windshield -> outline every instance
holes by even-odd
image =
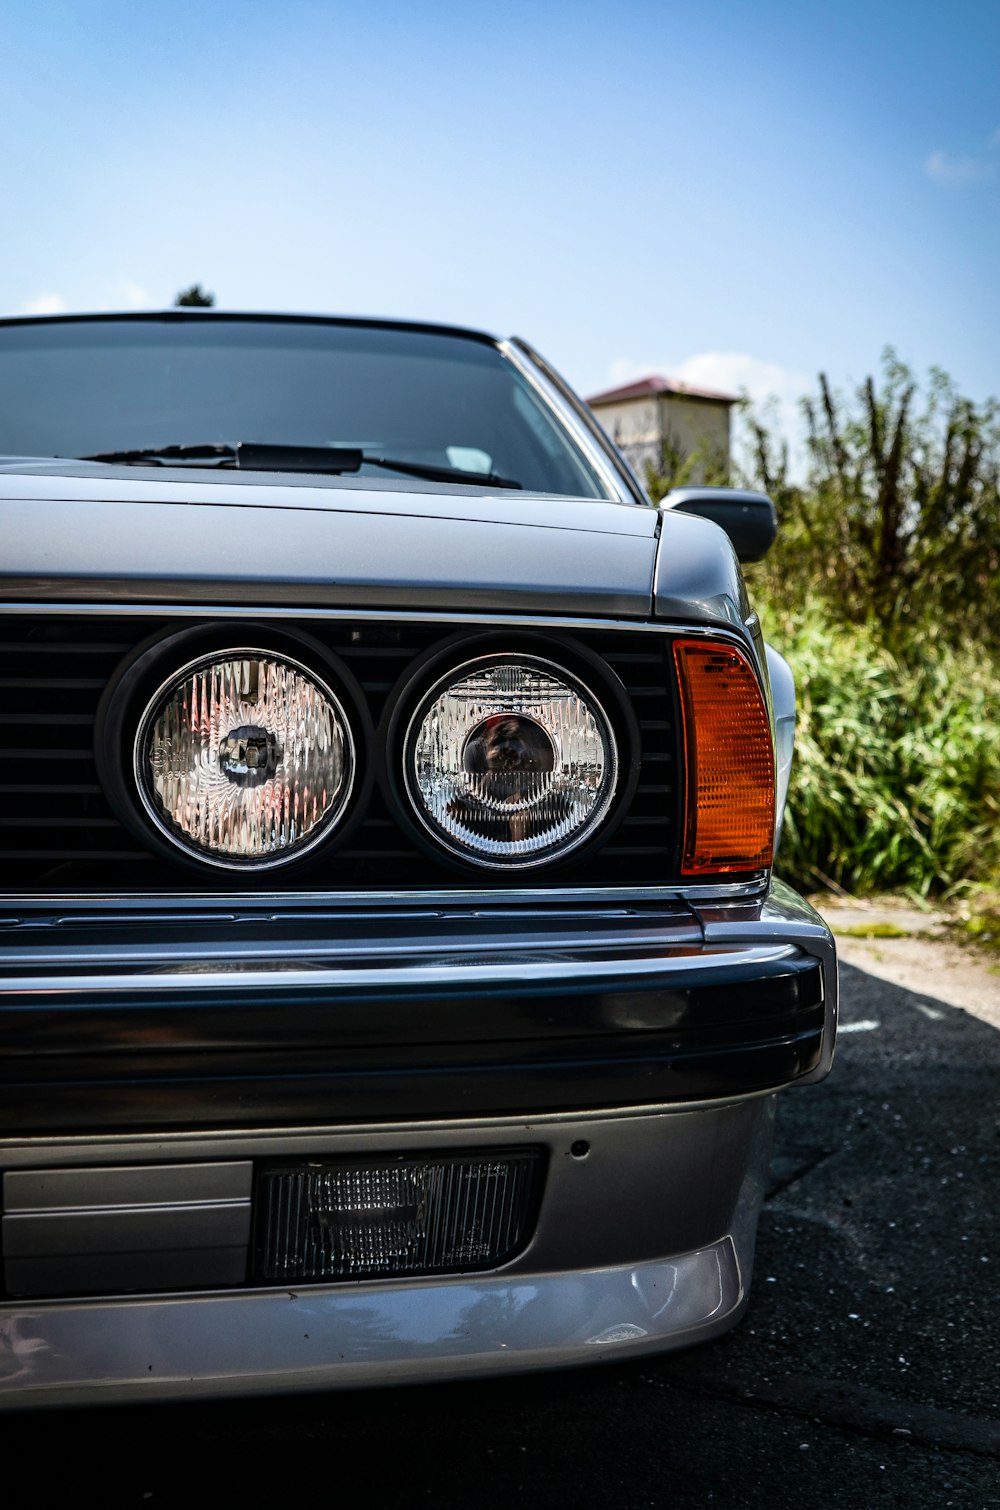
[[[355,448],[368,455],[511,479],[528,490],[587,497],[610,496],[573,439],[514,366],[488,340],[445,332],[320,322],[174,316],[144,319],[87,320],[0,325],[0,456],[75,457],[185,445],[257,443],[272,445]],[[362,461],[360,474],[386,478],[386,466]]]

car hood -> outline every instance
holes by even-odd
[[[10,599],[139,602],[202,602],[469,611],[519,611],[644,616],[650,615],[660,512],[635,505],[409,480],[354,478],[9,459],[0,465],[0,595]]]

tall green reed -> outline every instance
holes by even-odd
[[[795,671],[799,700],[796,752],[778,872],[811,891],[832,885],[855,894],[900,889],[922,895],[956,893],[969,884],[1000,885],[1000,656],[984,646],[954,647],[926,636],[914,639],[906,649],[889,650],[874,627],[837,623],[817,609],[798,619],[785,614],[765,622],[769,634]]]

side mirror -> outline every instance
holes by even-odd
[[[777,535],[777,514],[772,500],[765,494],[744,490],[708,487],[684,487],[671,490],[659,506],[697,515],[710,520],[728,533],[740,562],[756,562],[766,555]]]

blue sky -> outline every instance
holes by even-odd
[[[428,0],[357,7],[311,0],[138,4],[133,0],[5,0],[0,26],[0,313],[161,306],[192,280],[214,289],[221,307],[408,316],[525,335],[585,394],[648,371],[783,400],[785,412],[822,369],[842,388],[862,380],[889,344],[923,376],[937,364],[974,400],[1000,393],[1000,4],[813,3],[616,0],[616,4]]]

